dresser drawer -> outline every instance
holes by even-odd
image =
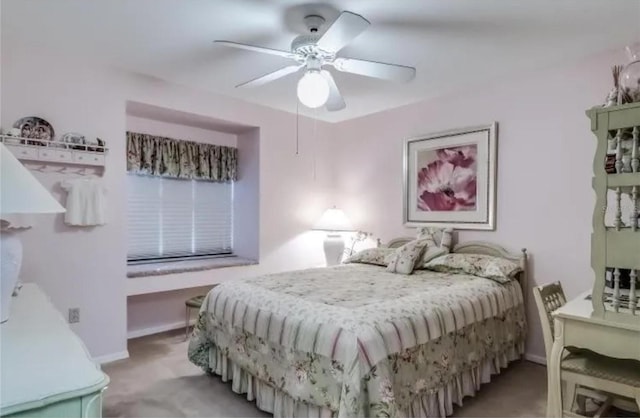
[[[38,156],[40,160],[56,162],[72,162],[73,160],[71,151],[52,148],[47,148],[38,150]]]
[[[86,152],[81,152],[75,151],[73,154],[73,162],[78,163],[89,165],[97,165],[101,166],[105,164],[105,156],[98,154]]]
[[[102,410],[103,398],[102,394],[103,390],[81,396],[74,397],[51,403],[39,407],[20,409],[19,406],[16,412],[1,416],[4,418],[48,418],[52,417],[79,418],[98,418],[102,417]]]
[[[13,154],[17,159],[25,159],[38,160],[38,149],[33,147],[6,144],[6,146]]]

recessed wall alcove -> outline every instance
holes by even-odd
[[[210,116],[201,115],[139,102],[128,101],[126,105],[126,130],[135,132],[238,148],[238,178],[233,185],[233,225],[232,229],[233,253],[238,257],[245,259],[259,261],[259,153],[260,127],[235,123]],[[158,289],[152,286],[149,292],[178,289],[183,287],[177,284],[171,289]],[[184,287],[192,287],[187,279]],[[140,289],[136,294],[147,293]]]
[[[259,261],[259,195],[260,127],[244,125],[212,117],[129,100],[126,104],[126,130],[160,136],[237,147],[238,151],[238,178],[233,187],[233,252],[238,258]],[[176,273],[160,276],[146,276],[127,279],[127,309],[128,337],[131,338],[181,327],[184,323],[184,300],[207,292],[212,285],[229,276],[247,274],[257,266],[236,266],[211,270]]]

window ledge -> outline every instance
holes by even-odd
[[[187,260],[167,262],[132,265],[127,266],[127,278],[133,278],[165,275],[172,274],[209,270],[229,267],[255,265],[259,263],[255,260],[239,257],[224,257],[217,258],[194,260]]]

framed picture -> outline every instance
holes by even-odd
[[[442,132],[406,140],[404,146],[404,223],[408,226],[428,226],[451,227],[458,229],[471,229],[494,230],[496,214],[495,203],[496,197],[497,133],[497,122],[490,125]]]

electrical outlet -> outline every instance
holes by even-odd
[[[80,313],[79,308],[70,308],[68,312],[68,322],[71,323],[76,323],[80,322]]]

